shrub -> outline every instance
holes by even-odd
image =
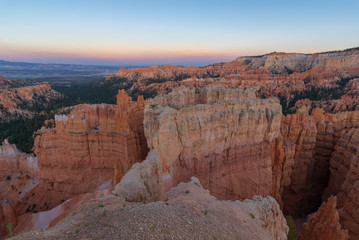
[[[5,225],[5,227],[8,231],[9,238],[10,237],[14,236],[13,235],[12,229],[13,225],[12,223],[9,223]]]
[[[287,224],[289,228],[288,236],[288,240],[298,240],[298,236],[295,230],[295,224],[292,216],[288,215],[286,218]]]

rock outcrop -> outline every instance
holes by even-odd
[[[132,102],[131,98],[127,96],[125,92],[121,90],[118,95],[117,106],[104,104],[100,105],[91,105],[85,104],[75,106],[73,110],[67,115],[59,115],[55,117],[56,128],[50,129],[42,129],[36,133],[34,151],[37,156],[39,165],[41,170],[41,180],[48,183],[48,187],[55,191],[72,194],[86,193],[92,191],[98,186],[112,178],[115,184],[116,184],[133,164],[143,160],[147,154],[146,142],[143,131],[143,111],[145,104],[144,100],[140,98],[137,102]]]
[[[359,238],[359,190],[359,174],[359,165],[358,167],[359,158],[359,120],[356,125],[358,128],[352,128],[348,130],[343,130],[330,160],[330,180],[328,186],[323,194],[323,198],[330,194],[336,195],[338,199],[338,208],[341,208],[340,213],[341,220],[343,227],[349,230],[350,239],[355,239]]]
[[[131,81],[140,81],[154,79],[160,79],[175,80],[188,78],[194,76],[199,78],[225,76],[236,78],[240,80],[253,80],[257,81],[268,80],[292,80],[308,78],[312,80],[313,78],[318,79],[332,78],[337,74],[336,70],[347,76],[352,75],[356,75],[359,71],[359,49],[349,49],[344,51],[333,52],[312,54],[284,53],[272,53],[260,56],[246,57],[240,57],[231,62],[214,64],[204,67],[186,67],[170,65],[163,65],[146,68],[126,69],[120,69],[118,73],[108,78],[125,78]]]
[[[240,57],[231,62],[215,64],[204,67],[187,67],[168,65],[153,66],[148,68],[126,69],[120,69],[118,73],[107,78],[108,81],[119,80],[123,82],[128,82],[131,87],[128,92],[135,95],[138,91],[153,98],[156,94],[171,92],[176,87],[184,85],[188,87],[202,87],[206,84],[218,83],[224,86],[233,87],[244,89],[249,87],[256,89],[258,97],[279,97],[286,113],[292,113],[303,104],[300,100],[308,99],[305,103],[309,103],[312,108],[321,107],[327,112],[334,113],[348,111],[359,110],[358,97],[359,57],[359,49],[354,48],[341,51],[311,54],[285,53],[272,53],[260,56],[248,57]]]
[[[181,183],[166,194],[165,202],[160,201],[144,204],[124,202],[117,196],[109,195],[84,203],[82,207],[54,227],[44,231],[37,231],[29,232],[16,236],[17,240],[28,239],[90,239],[95,237],[99,239],[189,239],[234,239],[283,240],[287,238],[288,227],[276,201],[271,197],[255,196],[252,200],[238,201],[221,201],[210,195],[208,190],[204,190],[196,177],[190,183]],[[98,209],[99,204],[103,205],[106,210],[104,215],[102,208]]]
[[[282,118],[281,130],[283,138],[288,140],[296,145],[294,161],[290,178],[290,184],[283,189],[282,200],[286,202],[284,206],[284,213],[296,216],[315,211],[317,207],[331,195],[336,195],[337,191],[331,191],[327,190],[323,197],[321,196],[324,190],[328,185],[329,179],[335,182],[338,177],[330,175],[329,169],[329,165],[337,161],[334,151],[341,141],[339,139],[342,131],[347,131],[358,126],[359,122],[358,112],[346,112],[335,114],[324,113],[322,109],[314,109],[310,116],[306,107],[301,107],[296,114],[286,116]],[[342,206],[340,198],[338,195],[338,207]],[[335,189],[333,184],[329,183],[329,189],[332,184]]]
[[[55,115],[55,128],[43,128],[34,134],[35,138],[34,152],[36,156],[20,152],[15,146],[5,141],[0,148],[0,198],[9,203],[16,218],[29,212],[47,211],[80,194],[86,194],[104,187],[109,187],[118,182],[132,165],[145,159],[148,152],[143,125],[145,101],[140,97],[137,102],[133,102],[123,90],[118,92],[117,105],[90,105],[86,104],[74,106],[68,115]],[[2,227],[10,211],[3,212],[0,208],[0,222]],[[46,224],[45,218],[41,218],[41,224]]]
[[[167,95],[160,95],[146,104],[144,124],[147,141],[149,148],[158,152],[157,160],[151,162],[160,166],[152,166],[151,169],[162,170],[159,177],[161,183],[156,186],[163,185],[163,189],[157,190],[157,194],[153,194],[152,184],[145,181],[143,189],[148,190],[147,194],[141,191],[139,201],[144,199],[148,200],[146,196],[155,196],[154,200],[163,199],[165,193],[180,182],[188,181],[192,175],[198,177],[205,188],[210,190],[212,194],[221,199],[244,199],[259,195],[267,196],[272,190],[272,165],[276,143],[276,139],[280,137],[281,108],[277,99],[256,99],[253,90],[226,89],[220,86],[210,86],[200,90],[199,93],[184,87],[179,88]],[[128,172],[133,176],[142,175],[139,179],[148,179],[145,172],[141,171],[142,167],[136,166]],[[149,164],[147,160],[139,165]],[[127,183],[120,182],[120,186]],[[135,170],[138,173],[130,173]]]
[[[331,196],[327,202],[322,204],[318,211],[308,216],[307,220],[303,226],[300,238],[300,240],[323,240],[321,239],[330,240],[348,240],[348,231],[342,229],[341,225],[339,222],[339,215],[336,206],[337,202],[336,197]]]
[[[23,86],[19,87],[13,82],[0,77],[0,122],[11,120],[21,116],[26,118],[31,117],[35,113],[27,109],[37,106],[45,107],[50,105],[53,101],[63,97],[61,94],[53,90],[49,84],[33,85],[27,86]]]

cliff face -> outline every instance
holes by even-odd
[[[146,157],[148,150],[143,129],[143,122],[145,101],[140,97],[136,103],[129,98],[124,91],[119,91],[117,98],[117,105],[76,105],[68,115],[56,115],[55,120],[56,127],[51,129],[44,127],[36,133],[34,152],[36,156],[21,153],[16,147],[5,142],[0,148],[0,180],[0,199],[6,199],[10,204],[6,205],[6,209],[12,208],[15,218],[28,212],[46,211],[77,195],[91,192],[99,188],[101,189],[111,186],[112,181],[115,185],[133,164],[142,160]],[[8,221],[6,216],[12,211],[4,212],[4,209],[0,210],[1,227]],[[17,222],[13,222],[14,228]]]
[[[283,207],[285,212],[295,216],[301,213],[309,213],[315,210],[323,200],[321,195],[328,184],[329,179],[336,182],[337,177],[333,174],[329,174],[329,165],[336,163],[336,153],[333,152],[341,141],[339,139],[341,132],[357,127],[358,123],[358,112],[346,112],[335,114],[324,113],[322,109],[314,109],[310,116],[307,109],[303,107],[294,114],[282,118],[282,123],[281,127],[282,137],[296,144],[294,162],[290,179],[290,184],[285,188],[282,197],[287,204]],[[335,190],[323,196],[324,201],[332,194],[336,194]]]
[[[6,139],[0,147],[0,198],[1,202],[0,207],[0,237],[6,233],[5,224],[11,223],[15,226],[16,225],[18,210],[24,202],[27,202],[27,199],[31,197],[31,194],[27,194],[26,189],[27,189],[36,184],[33,180],[39,176],[39,171],[36,157],[20,152],[15,145],[8,143]],[[25,208],[26,210],[27,204]]]
[[[348,229],[351,239],[355,239],[359,238],[359,191],[359,175],[358,177],[359,169],[358,165],[359,157],[359,128],[352,128],[347,131],[343,130],[331,158],[330,165],[330,180],[328,186],[323,194],[323,198],[329,195],[336,195],[338,199],[338,208],[341,208],[340,213],[341,221],[344,228]],[[359,124],[355,126],[359,127]]]
[[[51,89],[51,86],[47,84],[28,86],[19,87],[10,80],[0,79],[0,122],[7,121],[16,118],[20,116],[25,117],[31,117],[34,113],[26,109],[36,106],[46,106],[51,103],[51,101],[61,98],[62,96],[61,94]]]
[[[184,87],[179,88],[167,95],[160,95],[146,104],[144,124],[148,147],[158,152],[157,161],[151,162],[156,166],[151,169],[160,169],[159,184],[145,184],[145,186],[162,186],[154,192],[150,189],[148,194],[142,194],[139,200],[143,200],[144,196],[154,196],[154,200],[163,199],[163,194],[182,181],[188,181],[192,175],[198,177],[205,188],[209,189],[211,193],[221,199],[241,199],[250,198],[256,195],[268,195],[272,190],[272,157],[276,144],[276,140],[280,135],[281,108],[278,101],[274,99],[256,99],[253,91],[249,90],[227,89],[219,86],[203,88],[199,93]],[[146,177],[142,177],[146,183]]]
[[[145,140],[143,130],[143,111],[145,103],[143,98],[134,103],[123,91],[119,91],[117,103],[117,106],[107,105],[76,105],[69,115],[61,115],[55,117],[56,128],[52,129],[42,129],[36,133],[34,151],[37,156],[41,171],[41,179],[48,183],[49,187],[57,191],[73,194],[85,193],[92,191],[96,187],[110,179],[117,183],[131,166],[135,163],[144,159],[147,153]]]

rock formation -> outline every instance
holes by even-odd
[[[308,78],[311,80],[316,79],[324,79],[332,78],[337,75],[336,70],[347,76],[356,75],[359,71],[359,49],[349,49],[344,51],[333,52],[312,54],[284,53],[272,53],[260,56],[246,57],[240,57],[231,62],[215,64],[204,67],[187,67],[168,65],[163,65],[146,68],[128,69],[120,69],[118,73],[108,78],[125,78],[131,81],[141,81],[151,79],[163,79],[172,80],[183,79],[195,76],[200,78],[209,77],[226,76],[236,78],[240,80],[253,80],[257,81],[268,80],[294,80]]]
[[[353,239],[359,238],[359,190],[359,175],[358,177],[359,169],[358,165],[359,157],[359,121],[355,123],[358,128],[352,128],[347,131],[343,130],[330,160],[330,181],[323,195],[324,198],[330,194],[336,195],[338,199],[338,208],[341,208],[340,212],[341,220],[343,227],[349,230],[349,234],[352,240]]]
[[[63,97],[61,94],[51,89],[51,86],[47,84],[36,85],[26,86],[20,86],[14,82],[0,77],[0,122],[11,120],[16,118],[20,116],[25,117],[32,117],[34,113],[27,109],[36,106],[48,106],[51,102],[55,100]],[[30,82],[27,84],[31,84]]]
[[[148,147],[154,151],[141,165],[148,164],[155,174],[160,172],[159,181],[154,184],[150,183],[143,166],[137,166],[130,170],[128,175],[137,177],[129,178],[125,177],[116,188],[120,192],[135,178],[145,182],[132,196],[127,196],[127,200],[139,195],[137,201],[147,200],[150,195],[154,201],[163,199],[165,193],[180,182],[188,181],[192,175],[198,177],[205,188],[210,190],[212,194],[221,199],[244,199],[259,195],[267,196],[272,190],[272,165],[276,143],[276,139],[280,137],[281,108],[277,99],[256,99],[253,90],[226,89],[220,86],[210,86],[200,90],[199,93],[184,87],[180,87],[167,95],[160,95],[146,104],[144,124]],[[281,162],[286,157],[276,154],[281,156]],[[152,180],[158,178],[152,176]]]
[[[332,194],[336,195],[337,192],[331,191],[324,195],[323,200],[321,195],[328,184],[329,178],[333,181],[338,178],[329,174],[329,165],[336,161],[336,154],[332,152],[340,142],[339,138],[342,131],[347,131],[358,126],[359,122],[358,112],[346,112],[335,114],[324,113],[322,109],[314,109],[310,116],[306,107],[301,107],[296,114],[286,116],[282,118],[281,131],[283,137],[296,145],[294,163],[289,185],[285,187],[282,196],[282,200],[286,202],[284,209],[285,213],[296,216],[315,211],[318,206]],[[341,206],[341,202],[338,195],[338,206]]]
[[[256,89],[258,96],[267,98],[275,96],[280,98],[285,112],[295,112],[295,109],[302,106],[300,102],[296,105],[296,101],[306,99],[312,108],[320,107],[326,111],[333,113],[347,111],[359,110],[358,100],[359,54],[359,49],[355,48],[341,51],[311,54],[285,53],[272,53],[260,56],[248,57],[240,57],[231,62],[215,64],[204,67],[187,67],[168,65],[163,65],[146,68],[128,69],[120,69],[118,73],[107,78],[108,81],[119,80],[123,82],[128,82],[131,87],[128,92],[132,94],[139,92],[152,97],[156,94],[171,92],[176,87],[184,85],[188,87],[197,87],[212,83],[219,83],[224,86],[240,88],[244,89],[250,87]]]
[[[309,215],[305,224],[304,224],[300,238],[300,240],[323,240],[321,239],[330,240],[348,240],[348,231],[342,229],[339,220],[339,216],[338,212],[336,208],[336,197],[330,197],[327,202],[322,204],[318,211],[313,214]]]
[[[255,196],[252,200],[238,201],[221,201],[210,195],[208,190],[204,190],[196,177],[190,183],[181,183],[167,193],[165,198],[166,202],[155,202],[144,204],[123,202],[119,197],[111,195],[92,200],[62,221],[55,227],[44,231],[37,231],[29,232],[16,236],[17,240],[28,239],[91,239],[95,236],[99,239],[178,239],[248,239],[268,240],[270,239],[281,240],[287,239],[288,227],[276,201],[271,197],[265,197]],[[99,208],[99,204],[103,205],[106,211],[103,215],[103,209]]]
[[[57,115],[55,118],[56,127],[52,129],[42,129],[36,133],[34,151],[37,156],[39,165],[41,170],[41,180],[47,182],[49,188],[63,193],[76,194],[84,193],[92,191],[98,186],[110,179],[116,184],[133,164],[142,160],[146,157],[147,149],[143,131],[143,111],[145,103],[143,99],[139,98],[138,102],[132,102],[131,98],[127,96],[125,92],[121,90],[118,95],[117,106],[104,104],[100,105],[92,105],[84,104],[75,106],[73,110],[67,115]]]
[[[91,105],[85,104],[75,106],[68,115],[55,115],[55,128],[43,128],[34,134],[35,138],[34,152],[37,156],[21,153],[16,147],[5,141],[0,148],[0,199],[5,199],[10,205],[16,217],[29,212],[45,211],[53,208],[76,195],[88,193],[104,186],[110,186],[117,183],[132,165],[145,159],[148,150],[143,128],[143,124],[145,101],[140,97],[137,102],[133,102],[123,90],[118,92],[117,105]],[[1,227],[10,211],[5,212],[3,208],[0,212]]]

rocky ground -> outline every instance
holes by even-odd
[[[286,239],[287,226],[278,206],[272,198],[263,198],[259,197],[254,200],[247,200],[243,202],[219,201],[200,186],[195,178],[191,183],[181,184],[167,193],[167,201],[143,204],[123,202],[112,194],[99,199],[88,201],[86,205],[77,210],[56,226],[45,231],[35,231],[21,234],[12,239],[18,240],[27,239],[152,239],[256,239]],[[269,233],[275,227],[275,232]]]

